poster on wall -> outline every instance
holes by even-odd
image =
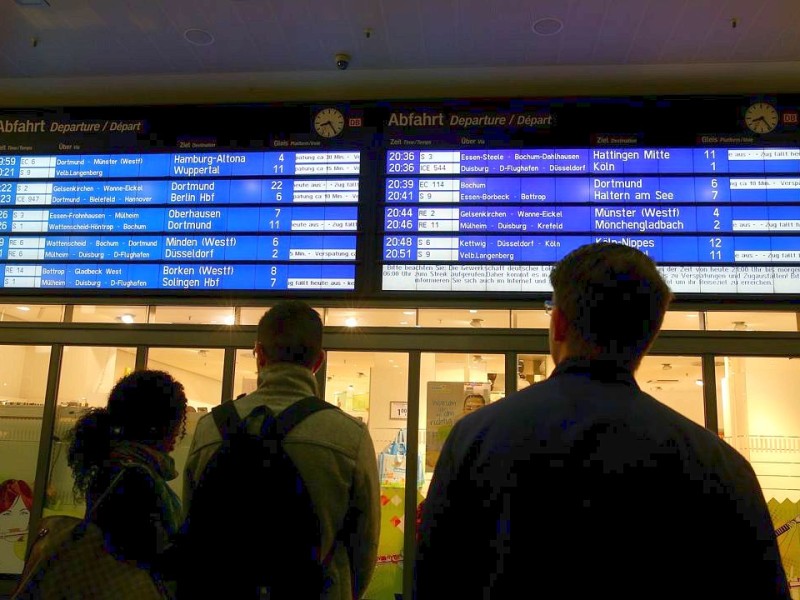
[[[427,389],[427,407],[426,450],[425,471],[433,471],[445,441],[455,423],[466,414],[484,406],[490,402],[491,382],[428,382]]]

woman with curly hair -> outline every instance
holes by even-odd
[[[72,435],[67,460],[74,474],[76,498],[86,498],[87,512],[103,532],[108,550],[120,559],[133,561],[157,575],[159,569],[156,561],[180,526],[180,500],[166,483],[177,476],[173,460],[169,455],[178,439],[185,434],[187,401],[183,386],[165,371],[139,370],[122,377],[111,391],[106,407],[90,410],[77,422]],[[97,500],[108,490],[107,496],[96,506]]]

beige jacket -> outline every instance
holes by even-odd
[[[348,510],[352,491],[352,503],[356,517],[350,535],[335,549],[327,574],[334,581],[325,600],[342,600],[361,597],[366,589],[376,565],[380,523],[380,491],[374,446],[366,426],[342,411],[327,410],[313,414],[299,424],[286,436],[285,449],[296,465],[305,482],[321,522],[323,554],[329,551]],[[259,373],[259,385],[256,391],[234,402],[238,413],[244,417],[256,406],[264,404],[277,413],[296,401],[318,394],[316,381],[310,370],[294,365],[282,363],[269,366]],[[222,441],[210,413],[199,420],[185,467],[183,500],[184,514],[188,511],[194,489],[206,464]]]

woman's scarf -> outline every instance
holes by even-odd
[[[153,474],[156,492],[161,499],[166,512],[165,516],[172,529],[172,533],[177,531],[181,522],[181,506],[179,498],[167,483],[178,475],[173,458],[167,454],[145,444],[128,441],[113,442],[108,462],[114,467],[124,467],[124,465],[132,463],[144,466]]]

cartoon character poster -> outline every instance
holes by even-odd
[[[793,502],[788,499],[778,502],[775,498],[768,500],[768,508],[774,525],[780,553],[790,587],[792,600],[800,600],[800,502]]]
[[[20,574],[23,568],[32,499],[32,491],[30,485],[22,480],[8,479],[0,483],[0,573],[9,574]]]

